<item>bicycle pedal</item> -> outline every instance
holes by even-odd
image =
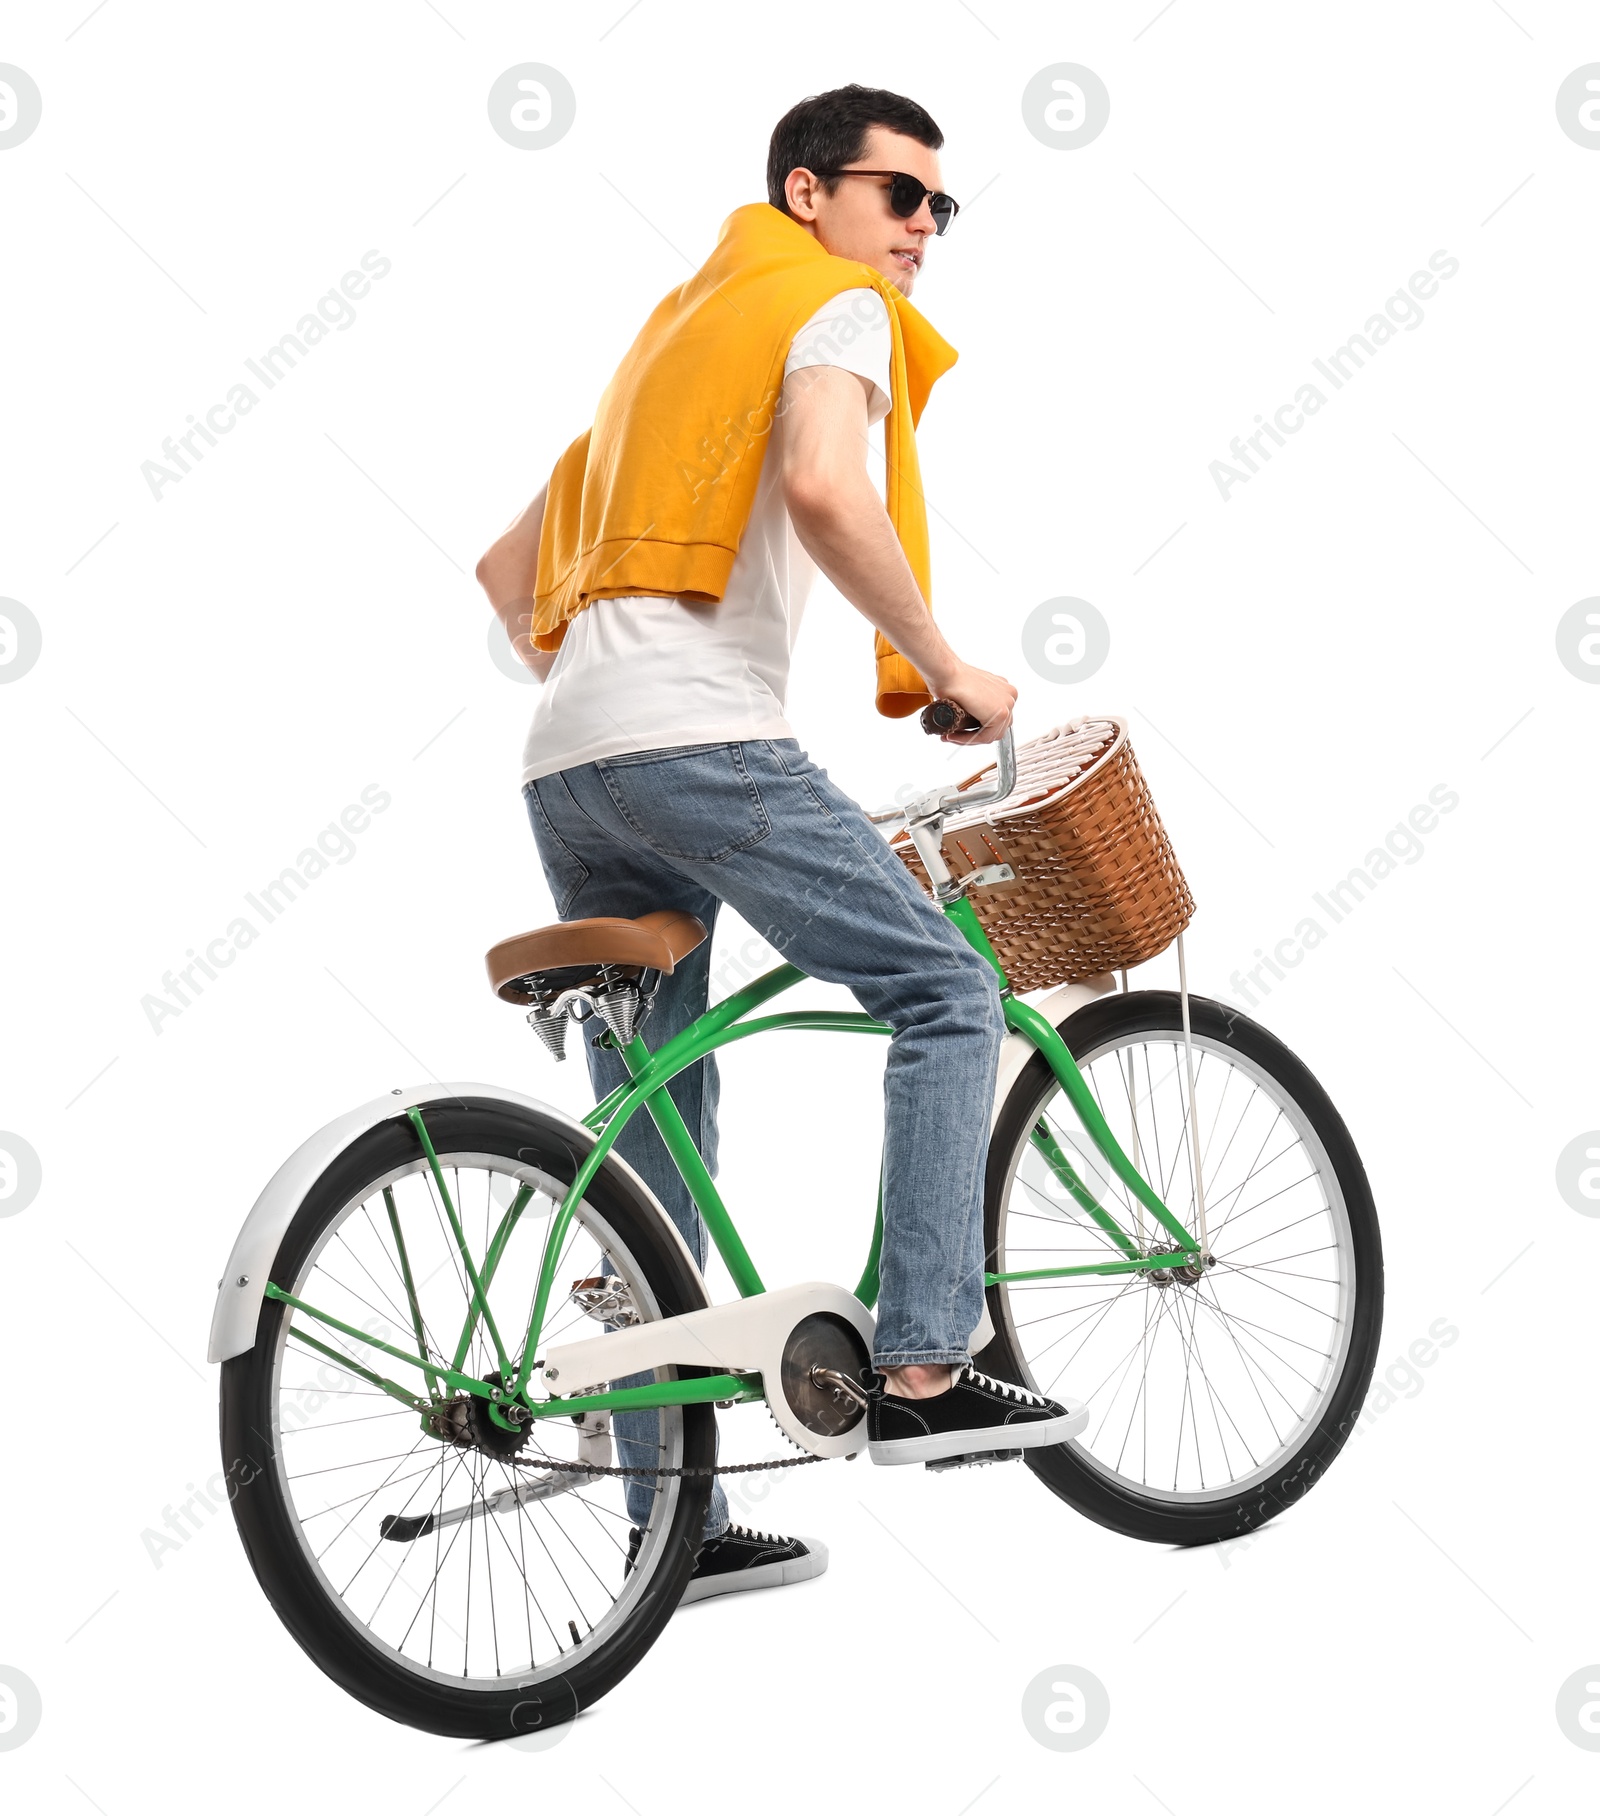
[[[568,1294],[569,1302],[590,1318],[619,1329],[635,1324],[640,1320],[629,1287],[619,1277],[595,1275],[573,1282]]]
[[[1023,1454],[1022,1449],[1010,1449],[963,1454],[929,1461],[924,1466],[928,1471],[939,1472],[962,1467],[972,1467],[1007,1461],[1020,1460]]]

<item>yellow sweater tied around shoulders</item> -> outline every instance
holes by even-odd
[[[928,529],[914,433],[934,381],[955,362],[956,353],[887,279],[863,263],[830,255],[806,229],[766,202],[739,207],[723,224],[716,248],[698,274],[658,304],[602,395],[592,427],[563,453],[551,474],[538,558],[531,643],[541,651],[559,648],[571,618],[596,600],[629,595],[676,596],[699,601],[720,601],[751,510],[794,336],[824,303],[845,290],[871,286],[888,302],[891,333],[891,406],[886,420],[886,509],[925,602],[931,601]],[[876,709],[887,717],[906,717],[932,699],[920,672],[876,632]]]

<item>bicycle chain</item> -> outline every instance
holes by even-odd
[[[614,1477],[695,1477],[745,1473],[801,1466],[831,1459],[815,1453],[803,1453],[798,1455],[764,1462],[710,1466],[661,1466],[653,1468],[644,1466],[596,1465],[550,1458],[538,1460],[518,1458],[509,1459],[517,1468],[545,1469]],[[774,1417],[772,1423],[782,1433],[782,1428]]]
[[[545,1469],[617,1477],[651,1477],[716,1476],[792,1467],[829,1460],[825,1457],[810,1453],[764,1462],[710,1466],[626,1466],[587,1464],[582,1462],[553,1459],[510,1459],[516,1468]]]

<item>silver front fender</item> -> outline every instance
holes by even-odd
[[[1116,989],[1115,975],[1106,973],[1086,981],[1063,986],[1032,1005],[1057,1030],[1081,1008]],[[991,1131],[1012,1086],[1027,1062],[1038,1049],[1023,1035],[1013,1031],[1007,1033],[1001,1049],[991,1121]]]
[[[310,1137],[281,1166],[262,1191],[240,1229],[219,1287],[211,1325],[208,1360],[216,1363],[247,1351],[254,1345],[265,1286],[284,1235],[313,1185],[344,1151],[381,1123],[402,1116],[409,1107],[445,1106],[469,1098],[502,1102],[530,1112],[581,1155],[596,1142],[593,1132],[561,1110],[526,1095],[490,1084],[430,1084],[386,1095],[341,1116]],[[638,1197],[641,1209],[654,1213],[682,1251],[686,1263],[698,1279],[699,1272],[685,1242],[639,1174],[613,1149],[605,1163]]]

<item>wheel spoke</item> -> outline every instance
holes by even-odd
[[[1268,1257],[1267,1260],[1242,1264],[1230,1259],[1229,1265],[1235,1269],[1272,1269],[1276,1263],[1303,1258],[1308,1255],[1322,1253],[1337,1252],[1338,1244],[1329,1243],[1283,1256]]]
[[[1313,1394],[1317,1391],[1319,1383],[1301,1371],[1287,1358],[1281,1355],[1256,1332],[1256,1328],[1248,1320],[1236,1320],[1223,1309],[1213,1293],[1202,1301],[1206,1309],[1212,1312],[1232,1334],[1236,1327],[1251,1341],[1304,1383]],[[1298,1417],[1301,1410],[1283,1394],[1286,1406]],[[1275,1390],[1282,1394],[1282,1390],[1275,1386]]]
[[[1234,1478],[1234,1466],[1227,1453],[1227,1442],[1217,1415],[1219,1408],[1228,1417],[1228,1421],[1251,1460],[1252,1468],[1257,1464],[1248,1442],[1214,1382],[1202,1363],[1201,1372],[1206,1385],[1208,1398],[1217,1432],[1219,1444],[1229,1471],[1229,1479]],[[1191,1298],[1190,1305],[1190,1339],[1198,1346],[1199,1340],[1196,1331],[1196,1322],[1193,1315],[1195,1303]]]
[[[1268,1240],[1286,1233],[1300,1224],[1327,1214],[1327,1206],[1319,1206],[1318,1208],[1277,1228],[1266,1236],[1252,1239],[1229,1249],[1230,1257],[1239,1254],[1259,1241]]]
[[[1226,1268],[1229,1273],[1236,1273],[1241,1281],[1256,1285],[1274,1293],[1315,1314],[1337,1323],[1342,1321],[1337,1314],[1324,1311],[1285,1289],[1273,1287],[1270,1283],[1255,1278],[1253,1269],[1234,1269],[1226,1263],[1220,1261],[1218,1266]]]
[[[1056,1206],[1052,1215],[1046,1216],[1042,1213],[1033,1213],[1045,1221],[1070,1228],[1078,1233],[1093,1236],[1099,1248],[1120,1257],[1123,1252],[1120,1246],[1084,1212],[1081,1219]],[[1038,1202],[1049,1206],[1051,1202],[1048,1192],[1021,1177],[1019,1172],[1018,1183]],[[1062,1140],[1062,1132],[1052,1128],[1052,1134]]]

